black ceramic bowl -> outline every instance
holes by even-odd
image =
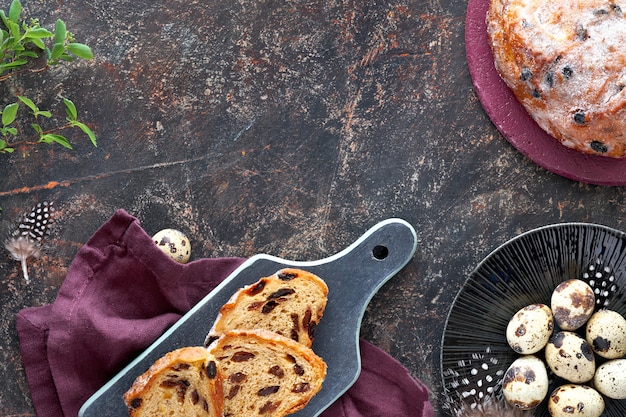
[[[605,307],[626,316],[626,233],[601,225],[582,223],[564,223],[538,228],[515,237],[488,255],[471,274],[458,294],[447,318],[442,341],[441,362],[443,385],[449,398],[456,402],[460,398],[468,404],[482,402],[486,396],[501,397],[501,378],[509,366],[519,356],[509,346],[506,339],[506,328],[511,317],[520,309],[529,304],[542,303],[549,306],[552,292],[558,284],[567,279],[576,278],[586,280],[597,293],[597,308]],[[603,417],[626,417],[626,400],[613,400],[605,397],[606,408]],[[536,417],[549,417],[546,398],[531,414]],[[564,382],[551,373],[549,393]],[[535,354],[543,359],[543,351]]]

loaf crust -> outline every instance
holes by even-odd
[[[618,158],[626,156],[626,17],[626,1],[620,0],[611,2],[596,0],[575,1],[511,0],[491,0],[487,16],[487,28],[496,67],[500,75],[539,126],[564,145],[581,152]]]
[[[309,272],[293,268],[285,268],[270,276],[262,278],[254,284],[245,287],[236,292],[227,303],[222,306],[214,323],[208,334],[205,344],[209,345],[212,341],[220,337],[225,331],[235,329],[267,329],[301,343],[308,347],[312,346],[316,327],[323,315],[327,303],[328,287],[322,279]]]
[[[205,347],[185,347],[170,352],[157,360],[145,373],[138,377],[123,397],[131,417],[153,417],[157,416],[178,417],[196,416],[207,417],[223,417],[223,391],[222,378],[214,358]]]
[[[209,346],[210,352],[217,358],[220,372],[224,379],[224,417],[254,416],[281,417],[302,409],[321,388],[326,374],[326,363],[308,347],[271,331],[257,329],[255,330],[232,330],[226,332]]]

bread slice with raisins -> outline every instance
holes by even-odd
[[[131,417],[165,416],[172,417],[185,417],[189,416],[206,417],[223,417],[223,390],[222,379],[214,358],[205,347],[184,347],[168,353],[159,359],[143,374],[137,378],[123,397]]]
[[[232,417],[262,415],[266,417],[282,417],[302,409],[321,388],[326,375],[326,363],[313,350],[293,340],[270,331],[257,329],[255,330],[232,330],[226,332],[209,346],[209,350],[217,360],[219,371],[223,376],[224,398],[224,417]]]
[[[208,345],[226,331],[236,329],[266,329],[301,343],[308,347],[312,346],[316,327],[322,317],[327,303],[328,287],[322,279],[311,273],[298,269],[288,268],[283,269],[268,277],[262,278],[255,283],[240,289],[221,308],[215,321],[206,338],[205,345]]]

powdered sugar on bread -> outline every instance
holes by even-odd
[[[613,157],[625,157],[626,151],[626,1],[609,2],[596,0],[583,1],[491,0],[487,18],[487,25],[496,66],[502,78],[536,122],[564,145],[582,152]]]

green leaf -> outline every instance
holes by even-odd
[[[41,39],[32,39],[32,43],[38,48],[42,50],[44,50],[46,49],[46,45],[44,43]]]
[[[5,27],[8,27],[8,23],[7,25],[8,20],[9,20],[4,11],[5,10],[0,10],[0,18]]]
[[[35,59],[39,57],[39,53],[38,55],[36,52],[29,50],[24,52],[21,55],[22,57],[35,58]]]
[[[20,39],[21,35],[21,32],[19,24],[11,20],[7,20],[6,25],[9,32],[16,42]]]
[[[17,96],[19,100],[32,110],[33,113],[37,113],[39,110],[38,106],[30,99],[24,96]]]
[[[93,53],[89,46],[79,43],[69,43],[67,46],[67,50],[71,53],[82,59],[89,60],[93,59]]]
[[[30,125],[40,136],[43,132],[41,126],[35,123],[34,123]]]
[[[49,38],[53,36],[51,32],[44,28],[39,27],[35,27],[30,29],[26,31],[25,36],[27,38],[36,39]]]
[[[12,148],[8,147],[6,142],[4,140],[0,140],[0,152],[5,153],[11,153],[15,150]]]
[[[94,147],[97,147],[97,143],[95,134],[94,133],[88,126],[81,122],[74,122],[73,125],[74,126],[79,128],[88,136],[92,143]]]
[[[18,103],[14,103],[7,105],[4,109],[2,113],[2,122],[5,127],[11,124],[15,120],[17,113],[18,107],[19,107]]]
[[[10,6],[9,13],[9,19],[13,22],[18,23],[22,10],[22,6],[20,1],[18,0],[13,0]]]
[[[13,127],[9,127],[7,128],[6,129],[7,133],[9,133],[14,136],[18,135],[17,134],[17,128]]]
[[[51,144],[52,143],[57,143],[63,146],[68,149],[72,149],[72,147],[69,142],[64,136],[56,134],[48,133],[50,134],[45,134],[41,136],[40,141],[43,142]]]
[[[60,19],[57,19],[55,28],[54,43],[57,44],[64,44],[67,35],[66,26],[64,22]]]
[[[3,67],[6,69],[8,69],[22,66],[28,62],[29,61],[21,59],[19,60],[18,60],[4,64]]]
[[[59,58],[65,51],[65,47],[63,43],[55,43],[52,49],[49,59],[51,61],[53,61]]]
[[[75,104],[70,100],[65,98],[63,98],[64,103],[66,108],[66,111],[68,118],[69,121],[76,121],[78,116],[77,117],[77,112]]]

